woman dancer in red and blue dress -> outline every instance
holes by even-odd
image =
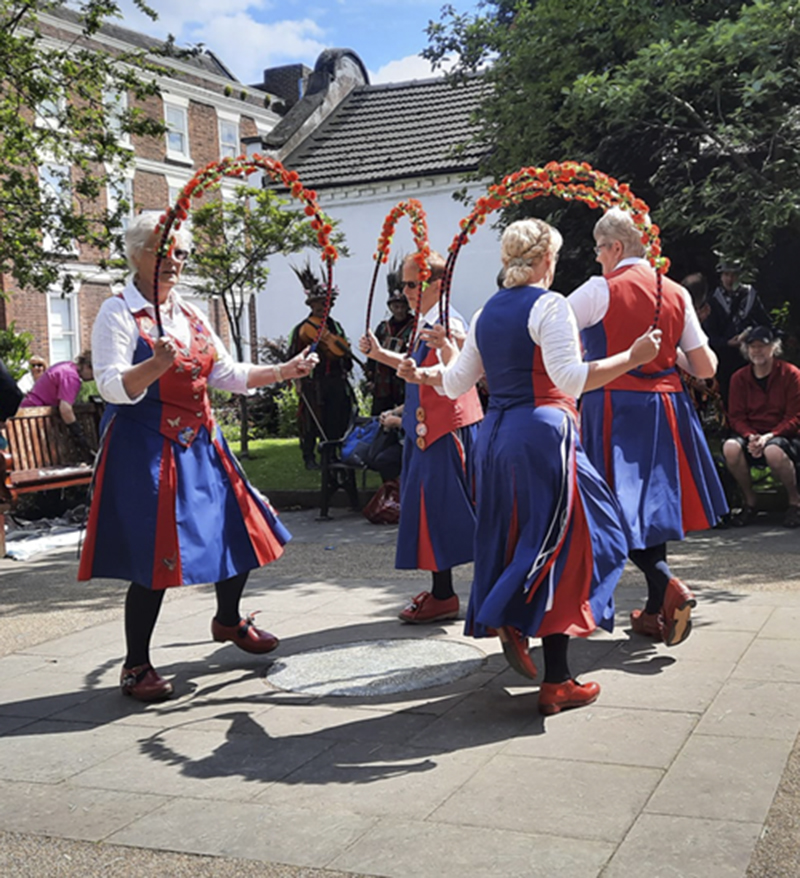
[[[645,368],[630,373],[583,397],[581,404],[582,437],[586,453],[617,496],[631,539],[630,558],[645,575],[648,591],[646,606],[631,613],[632,630],[672,646],[682,643],[691,632],[691,611],[697,602],[692,592],[673,574],[667,562],[667,540],[684,539],[686,532],[713,527],[729,508],[693,404],[678,375],[676,365],[698,378],[712,378],[718,362],[698,321],[689,293],[675,282],[662,277],[660,294],[655,271],[645,259],[641,235],[629,213],[615,207],[597,221],[594,231],[597,259],[604,273],[589,280],[569,296],[589,359],[613,355],[649,326],[656,325],[664,332],[659,356]]]
[[[458,618],[459,600],[452,583],[452,567],[472,561],[475,526],[472,481],[472,447],[477,423],[484,416],[475,387],[470,387],[453,400],[435,388],[406,385],[402,424],[405,435],[401,479],[400,515],[395,566],[399,569],[418,569],[432,571],[432,587],[416,595],[399,614],[400,620],[413,624],[432,623]],[[403,287],[412,309],[418,312],[421,336],[412,353],[415,362],[425,365],[439,362],[439,351],[429,347],[424,340],[425,330],[439,324],[439,296],[445,261],[441,254],[432,251],[428,257],[430,281],[422,287],[415,258],[411,255],[404,260],[402,269]],[[396,369],[404,359],[402,355],[382,348],[374,334],[370,332],[360,340],[360,350],[371,358]],[[451,310],[450,322],[457,332],[467,329],[462,317]]]
[[[543,640],[545,674],[539,697],[539,710],[546,715],[593,702],[601,691],[598,683],[575,681],[568,664],[569,635],[588,636],[599,625],[610,630],[613,622],[613,591],[626,562],[628,543],[615,498],[585,456],[578,440],[575,397],[651,360],[658,350],[660,332],[647,333],[624,352],[599,362],[583,363],[575,320],[563,296],[549,290],[562,240],[558,231],[536,218],[512,223],[502,236],[501,253],[505,270],[504,285],[474,318],[461,353],[451,352],[448,367],[418,368],[408,359],[399,370],[403,379],[442,386],[450,398],[461,394],[485,374],[489,390],[489,406],[475,445],[476,511],[475,571],[465,631],[475,637],[500,635],[509,664],[529,678],[537,674],[528,650],[527,637],[538,636]]]
[[[192,243],[185,229],[177,231],[170,254],[161,261],[157,290],[165,335],[159,336],[153,304],[156,255],[160,241],[157,214],[140,214],[126,231],[126,255],[134,275],[121,294],[104,301],[93,329],[94,374],[100,393],[107,402],[86,536],[78,578],[107,577],[130,581],[125,604],[126,657],[121,675],[121,692],[144,701],[159,701],[172,695],[173,685],[161,677],[150,663],[150,642],[166,588],[188,584],[216,582],[217,611],[210,628],[214,641],[231,642],[249,653],[267,653],[278,646],[278,638],[254,626],[252,615],[241,617],[238,604],[249,572],[278,558],[290,536],[267,501],[246,480],[211,413],[208,385],[243,394],[250,388],[307,375],[318,359],[306,352],[279,366],[257,366],[234,362],[201,313],[180,298],[174,290]]]

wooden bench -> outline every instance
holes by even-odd
[[[5,435],[9,446],[0,455],[0,557],[5,556],[5,514],[13,509],[20,495],[89,484],[92,477],[92,465],[87,460],[87,453],[77,445],[60,416],[57,407],[30,407],[19,409],[17,415],[7,421]],[[74,405],[75,416],[92,448],[98,448],[100,419],[102,414],[102,405],[92,403]]]

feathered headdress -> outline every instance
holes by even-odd
[[[295,266],[290,266],[298,278],[305,292],[307,301],[312,300],[325,299],[327,295],[326,286],[315,274],[310,265],[310,261],[306,261],[305,265],[300,269]],[[338,295],[338,288],[334,286],[332,292],[332,299]]]
[[[393,259],[391,267],[387,274],[388,302],[396,301],[399,299],[406,299],[402,282],[402,275],[403,257]]]

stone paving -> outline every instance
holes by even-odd
[[[333,522],[317,523],[308,511],[283,516],[296,537],[282,560],[251,577],[245,608],[263,608],[258,622],[281,636],[281,648],[266,659],[209,640],[214,593],[207,586],[170,591],[155,635],[154,664],[175,683],[176,698],[161,705],[141,705],[118,694],[123,588],[112,582],[77,584],[75,559],[60,551],[25,564],[0,560],[0,870],[9,875],[241,874],[241,858],[259,861],[258,875],[480,876],[596,878],[727,876],[800,874],[797,839],[784,837],[797,820],[798,792],[785,784],[800,726],[800,600],[797,535],[767,520],[752,529],[696,535],[674,550],[674,567],[699,594],[693,635],[673,650],[631,635],[624,621],[643,593],[635,571],[627,570],[618,592],[618,630],[573,643],[572,670],[604,687],[599,702],[587,708],[545,719],[536,712],[537,688],[507,668],[497,641],[463,638],[460,623],[403,627],[394,616],[405,600],[427,584],[423,575],[392,569],[395,528],[371,526],[358,516],[335,511]],[[415,670],[373,664],[381,643],[404,646],[414,653],[428,642],[433,666],[453,665],[449,681],[430,688],[354,688],[351,695],[313,695],[308,686],[331,684],[332,667],[308,662],[315,649],[328,656],[350,644],[375,645],[363,660],[369,679]],[[271,683],[269,669],[294,660],[305,676],[283,689]],[[457,570],[456,587],[465,603],[471,569]],[[759,858],[771,871],[752,871]]]

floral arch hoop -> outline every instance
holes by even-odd
[[[567,201],[580,201],[592,208],[604,208],[619,207],[631,213],[634,224],[640,231],[646,257],[657,272],[657,302],[654,325],[658,324],[662,291],[662,278],[669,268],[669,260],[661,254],[660,228],[649,221],[649,205],[634,195],[629,186],[593,168],[588,163],[566,162],[548,162],[544,167],[530,166],[508,175],[499,183],[489,187],[486,195],[478,198],[471,213],[460,222],[460,230],[450,245],[442,285],[443,310],[445,325],[449,335],[448,317],[451,286],[455,263],[461,248],[494,211],[542,196],[554,196]]]
[[[381,266],[388,262],[396,226],[402,216],[407,216],[411,224],[411,229],[416,251],[413,257],[419,269],[419,279],[423,287],[427,283],[431,273],[428,263],[431,250],[429,240],[426,214],[420,201],[413,198],[396,203],[386,216],[373,258],[376,263],[369,291],[366,313],[366,333],[370,332],[372,306],[377,279]],[[415,309],[414,320],[408,349],[413,348],[419,317],[419,310]]]
[[[155,231],[161,233],[155,264],[153,285],[155,314],[159,335],[164,335],[158,300],[159,278],[161,263],[173,250],[175,243],[173,232],[178,230],[188,218],[192,199],[198,199],[223,177],[246,177],[260,170],[266,172],[274,181],[284,183],[293,198],[304,204],[304,213],[309,217],[311,226],[317,233],[317,239],[322,251],[322,259],[326,266],[327,283],[326,302],[324,316],[311,349],[316,349],[329,314],[333,295],[333,264],[339,256],[336,248],[331,242],[332,223],[319,206],[316,192],[303,186],[296,171],[287,169],[279,160],[255,154],[249,157],[242,155],[236,158],[227,157],[217,162],[210,163],[196,173],[180,192],[176,204],[160,217]]]

